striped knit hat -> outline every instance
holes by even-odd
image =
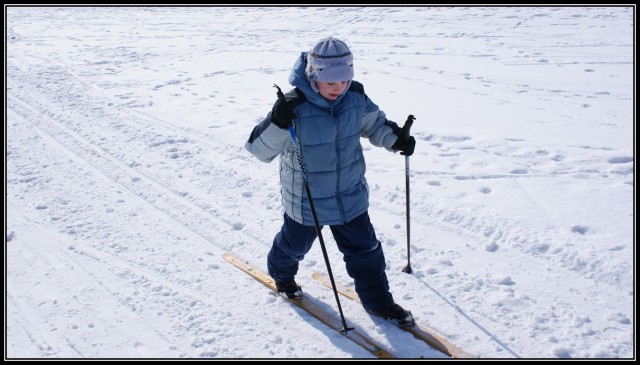
[[[315,81],[328,82],[335,82],[348,81],[352,80],[354,75],[353,66],[353,56],[346,44],[342,41],[332,37],[321,40],[307,53],[307,65],[305,71],[307,77],[310,81],[313,89],[316,91]]]

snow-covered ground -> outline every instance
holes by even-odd
[[[372,221],[386,253],[387,271],[394,297],[422,323],[471,354],[485,358],[635,358],[634,205],[634,12],[633,7],[418,7],[386,8],[66,7],[5,7],[6,133],[5,358],[369,358],[368,353],[223,260],[222,253],[230,252],[264,269],[270,244],[282,221],[277,163],[262,164],[243,148],[252,129],[276,101],[274,82],[288,91],[287,79],[297,55],[330,34],[346,41],[355,55],[356,78],[389,118],[401,124],[408,114],[415,114],[416,153],[410,158],[411,250],[412,276],[400,271],[407,264],[404,157],[362,141],[367,159]],[[400,357],[435,356],[432,350],[392,325],[369,316],[358,304],[341,300],[347,321]],[[302,264],[297,280],[309,294],[337,313],[334,294],[311,279],[312,272],[327,272],[318,243]],[[352,285],[328,228],[323,231],[336,280]]]

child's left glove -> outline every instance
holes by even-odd
[[[402,134],[402,129],[399,129],[399,134],[397,141],[393,144],[392,149],[396,151],[401,151],[401,155],[410,156],[414,153],[416,142],[415,138],[411,135],[406,141]]]

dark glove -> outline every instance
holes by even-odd
[[[398,151],[402,151],[400,155],[411,156],[414,152],[416,142],[415,138],[411,135],[406,141],[402,134],[402,129],[399,129],[399,135],[397,140],[392,147],[393,150]]]
[[[288,129],[288,127],[292,125],[292,121],[297,118],[297,116],[294,110],[295,107],[293,103],[285,101],[277,100],[272,110],[272,122],[282,129]]]

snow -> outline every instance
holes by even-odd
[[[404,157],[363,142],[367,161],[372,221],[385,252],[392,293],[421,323],[472,355],[484,358],[635,358],[634,135],[634,7],[613,7],[29,7],[5,7],[6,132],[5,289],[5,358],[368,358],[372,355],[277,295],[221,258],[228,251],[266,270],[266,255],[282,221],[277,162],[262,164],[244,149],[245,140],[276,99],[274,83],[289,91],[288,75],[298,54],[329,34],[345,40],[355,54],[356,78],[389,118],[401,124],[410,113],[417,116],[412,131],[418,142],[410,161],[411,275],[400,271],[407,263]],[[348,323],[402,358],[438,357],[434,351],[405,332],[369,315],[356,303],[340,299]],[[327,272],[318,242],[302,263],[297,279],[305,291],[338,317],[334,294],[311,278],[312,272]],[[335,280],[352,285],[328,228],[323,231]]]

